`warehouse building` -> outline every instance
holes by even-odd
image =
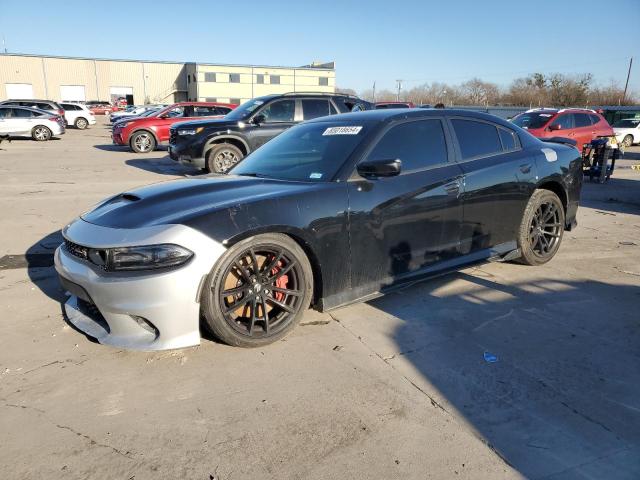
[[[314,63],[305,66],[295,67],[186,63],[48,56],[21,54],[0,54],[0,100],[12,98],[36,98],[60,101],[83,101],[96,100],[113,102],[116,98],[132,96],[134,104],[155,103],[172,103],[180,101],[213,101],[239,103],[260,95],[298,91],[334,92],[335,86],[335,63]]]

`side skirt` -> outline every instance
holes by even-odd
[[[382,281],[346,290],[322,299],[316,305],[317,310],[325,312],[351,304],[371,300],[391,292],[405,288],[419,282],[456,272],[465,267],[480,263],[508,261],[519,257],[521,253],[515,241],[510,241],[491,248],[480,250],[466,255],[436,263],[416,271],[397,277],[386,277]]]

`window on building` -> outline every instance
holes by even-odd
[[[273,84],[280,84],[280,76],[278,75],[270,75],[270,83]]]
[[[230,98],[229,103],[238,105],[242,103],[240,98]]]
[[[319,117],[326,116],[330,114],[329,107],[329,99],[304,99],[301,100],[303,112],[303,116],[304,120],[308,120]]]
[[[463,160],[478,157],[501,153],[502,151],[502,144],[499,137],[497,128],[492,124],[470,120],[452,119],[451,121],[460,147]]]
[[[216,73],[212,72],[205,72],[205,76],[204,81],[207,82],[216,82]]]
[[[257,74],[256,77],[256,83],[259,84],[264,84],[264,74]]]
[[[191,74],[188,74],[187,79],[187,83],[190,84],[191,80]]]
[[[404,123],[391,128],[376,145],[368,156],[368,160],[375,160],[400,159],[402,163],[402,173],[423,169],[430,166],[448,162],[446,142],[442,125],[440,120],[421,120]]]
[[[319,77],[319,85],[322,86],[328,86],[328,77]]]
[[[232,73],[230,74],[229,75],[229,82],[232,83],[240,83],[240,74],[236,73]]]

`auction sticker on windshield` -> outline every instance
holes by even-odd
[[[340,127],[330,127],[325,130],[322,135],[324,136],[331,135],[356,135],[362,130],[362,126],[342,126]]]

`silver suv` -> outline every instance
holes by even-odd
[[[64,109],[57,103],[53,101],[48,100],[30,99],[11,99],[0,102],[0,106],[17,106],[37,109],[46,111],[54,115],[58,115],[64,117]]]

